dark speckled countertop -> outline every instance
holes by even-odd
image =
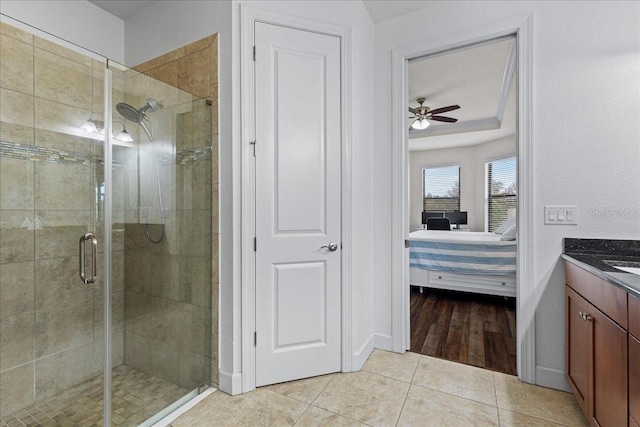
[[[640,275],[626,272],[616,269],[603,261],[629,262],[634,263],[640,262],[640,241],[633,240],[576,239],[566,238],[564,244],[564,251],[562,258],[572,263],[598,277],[623,289],[636,297],[640,298]]]

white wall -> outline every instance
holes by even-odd
[[[417,151],[410,151],[409,156],[409,176],[410,230],[422,227],[421,214],[423,208],[422,187],[422,169],[428,167],[458,164],[460,168],[460,211],[468,211],[468,226],[471,231],[484,231],[485,217],[485,163],[496,159],[515,155],[516,149],[515,137],[510,137],[473,146]]]
[[[393,48],[454,34],[507,17],[524,14],[533,14],[533,110],[532,115],[534,195],[534,282],[537,286],[531,306],[535,310],[536,330],[536,383],[558,388],[564,387],[564,270],[560,259],[563,237],[640,239],[640,219],[620,216],[601,220],[589,213],[595,209],[623,210],[640,208],[640,78],[640,45],[639,30],[640,2],[597,2],[559,1],[553,2],[449,1],[438,3],[427,9],[376,24],[375,93],[375,206],[391,206],[394,198],[391,192],[391,52]],[[376,234],[374,259],[376,334],[391,335],[391,321],[390,210],[383,208],[375,211]],[[569,204],[579,206],[578,226],[544,226],[543,206],[547,204]]]
[[[124,63],[124,21],[118,18],[89,2],[84,0],[57,1],[1,0],[0,5],[0,13],[46,32],[83,48],[120,63]]]

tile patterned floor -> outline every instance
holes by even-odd
[[[220,391],[215,392],[172,423],[172,427],[229,426],[416,426],[588,426],[587,422],[571,394],[523,383],[513,376],[412,353],[401,355],[375,349],[361,372],[329,375],[263,387],[244,395],[230,396]]]
[[[0,420],[0,427],[63,426],[102,426],[103,422],[102,387],[103,387],[102,376],[97,376],[62,393],[34,404]],[[188,390],[123,365],[113,370],[112,385],[113,389],[112,410],[112,426],[136,426],[186,394]]]

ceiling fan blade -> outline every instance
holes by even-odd
[[[449,106],[440,108],[429,111],[432,115],[434,114],[438,114],[454,110],[458,109],[461,107],[458,105],[451,105]]]
[[[443,122],[454,123],[458,121],[459,120],[454,118],[443,116],[432,116],[427,119],[430,120],[431,120]]]
[[[414,108],[410,107],[408,109],[410,110],[408,111],[414,114],[418,114],[418,110]]]

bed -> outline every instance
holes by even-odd
[[[457,231],[419,230],[411,233],[409,237],[410,261],[410,285],[424,287],[512,297],[516,297],[516,241],[500,241],[501,235],[493,233]]]

